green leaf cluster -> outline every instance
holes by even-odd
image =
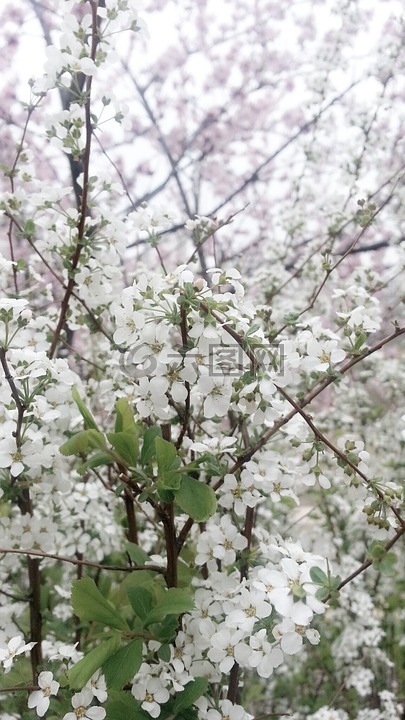
[[[140,705],[125,688],[138,671],[143,660],[143,641],[151,639],[160,641],[159,657],[167,662],[170,658],[170,644],[176,635],[181,615],[192,610],[194,605],[192,596],[184,590],[177,588],[166,588],[153,581],[152,572],[143,571],[127,579],[123,583],[129,603],[129,613],[114,605],[99,589],[93,579],[86,577],[74,582],[72,594],[73,609],[82,622],[88,621],[101,626],[100,640],[87,654],[67,672],[67,681],[71,688],[77,690],[81,689],[99,668],[104,674],[110,698],[106,703],[107,717],[111,720],[127,720],[128,716],[141,719],[149,718]],[[186,685],[183,691],[176,694],[162,709],[162,717],[180,720],[191,720],[198,717],[191,705],[207,690],[208,682],[203,678],[197,678]],[[138,546],[130,546],[133,559],[143,562],[150,559]]]
[[[372,559],[372,565],[375,570],[386,576],[394,576],[396,572],[397,555],[392,551],[387,551],[383,543],[377,540],[373,540],[370,545],[368,552],[369,557]]]
[[[66,456],[76,456],[81,457],[91,455],[77,470],[83,475],[88,469],[115,462],[126,468],[135,467],[138,461],[139,445],[137,428],[130,405],[125,398],[120,398],[115,405],[116,417],[114,432],[104,434],[98,427],[92,415],[81,398],[75,387],[72,394],[85,423],[86,429],[76,433],[60,447],[60,452]],[[108,439],[110,446],[106,443]]]
[[[200,522],[207,520],[216,511],[216,496],[211,487],[188,474],[193,468],[189,466],[183,468],[179,457],[173,444],[156,436],[155,441],[156,454],[158,469],[158,483],[161,499],[165,502],[175,501],[179,508],[194,520]]]
[[[339,596],[339,586],[343,579],[339,576],[333,577],[328,568],[326,573],[320,568],[314,565],[310,570],[310,576],[313,583],[318,586],[315,595],[319,600],[323,601],[329,598],[335,601]]]
[[[72,593],[72,605],[75,613],[82,622],[88,621],[102,626],[101,641],[68,671],[68,682],[73,689],[81,689],[98,668],[102,668],[109,689],[121,689],[137,672],[142,662],[143,640],[156,640],[165,645],[174,639],[181,615],[192,610],[194,606],[192,595],[187,590],[176,588],[167,588],[155,581],[152,572],[142,571],[136,574],[140,578],[124,582],[128,604],[119,609],[101,592],[92,578],[86,577],[74,582]],[[135,555],[141,559],[135,545]]]

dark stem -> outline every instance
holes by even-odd
[[[92,76],[88,76],[86,80],[85,89],[86,99],[84,107],[85,113],[85,145],[83,155],[83,188],[81,197],[81,201],[79,221],[77,228],[78,236],[76,248],[71,261],[69,276],[70,276],[62,303],[58,322],[53,337],[50,349],[48,354],[50,358],[54,358],[57,348],[60,335],[66,323],[66,319],[70,300],[75,286],[74,274],[78,266],[83,247],[88,209],[89,180],[90,172],[90,160],[92,137],[93,132],[91,114],[91,98]],[[92,14],[92,35],[91,58],[94,62],[96,56],[96,52],[99,39],[98,34],[98,27],[97,2],[91,2]]]
[[[230,672],[229,676],[229,680],[227,698],[229,700],[234,704],[239,702],[240,698],[239,683],[239,663],[235,662]]]
[[[247,507],[245,517],[245,525],[243,531],[243,535],[247,538],[246,558],[245,562],[242,564],[240,572],[241,580],[248,577],[249,566],[248,562],[252,541],[252,534],[254,526],[255,516],[255,508],[251,507]],[[250,441],[246,425],[243,420],[240,425],[240,430],[245,448],[250,447]]]
[[[176,449],[180,448],[185,434],[188,428],[190,415],[190,384],[186,380],[184,384],[187,391],[187,396],[185,402],[185,409],[182,421],[182,426],[176,444]],[[183,349],[187,348],[188,336],[187,316],[184,304],[182,304],[180,309],[181,315],[181,321],[180,325]]]
[[[33,558],[28,556],[27,561],[30,594],[29,598],[30,618],[30,641],[36,643],[31,651],[31,662],[33,679],[33,683],[36,683],[38,675],[38,670],[42,664],[42,622],[40,602],[41,578],[39,564],[39,560]],[[0,361],[13,398],[16,404],[17,410],[17,420],[15,433],[16,449],[20,450],[22,442],[21,434],[26,407],[22,401],[19,393],[12,376],[6,358],[6,350],[0,347]],[[32,518],[33,512],[32,501],[30,496],[29,487],[22,488],[20,496],[17,502],[22,515],[29,514]]]
[[[126,486],[124,493],[124,501],[125,505],[128,528],[127,535],[128,539],[131,543],[138,544],[138,540],[137,523],[136,519],[134,502],[131,490]]]
[[[37,681],[38,674],[43,662],[42,651],[42,619],[40,605],[41,575],[39,565],[39,560],[28,557],[28,570],[29,582],[31,590],[30,605],[30,629],[31,641],[35,641],[36,645],[31,649],[31,662],[33,682]]]
[[[369,558],[362,563],[359,567],[342,581],[338,586],[337,591],[339,591],[348,584],[359,575],[372,565],[373,559]],[[388,552],[400,538],[404,535],[405,531],[405,525],[400,529],[399,529],[395,535],[384,547],[385,552]],[[322,602],[327,602],[330,598],[329,594]]]
[[[348,456],[344,453],[321,432],[316,427],[312,419],[284,389],[276,385],[279,392],[294,408],[303,418],[313,432],[315,439],[320,441],[332,450],[336,457],[340,458],[343,462],[351,468],[380,499],[383,502],[389,507],[397,519],[401,527],[405,528],[405,523],[395,505],[385,500],[383,492],[351,461]]]
[[[30,641],[36,643],[31,650],[30,654],[33,682],[34,685],[37,681],[38,675],[43,662],[42,651],[42,622],[40,598],[41,588],[41,577],[39,564],[39,560],[28,556],[27,559],[29,586],[30,590],[29,603],[30,625]],[[18,503],[22,515],[28,514],[32,517],[33,513],[32,503],[28,488],[24,488]]]
[[[173,587],[177,587],[178,580],[177,575],[178,544],[177,542],[174,521],[174,507],[172,503],[166,505],[163,513],[161,517],[163,523],[164,529],[166,547],[167,557],[167,567],[165,575],[166,583],[168,588]]]
[[[75,565],[96,568],[97,570],[101,570],[125,572],[132,572],[148,570],[162,574],[166,571],[159,566],[153,565],[143,565],[139,566],[127,565],[127,566],[103,564],[77,558],[67,557],[35,550],[28,550],[13,548],[8,548],[0,547],[0,554],[18,554],[43,558],[50,558],[58,561]]]

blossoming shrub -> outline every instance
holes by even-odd
[[[141,30],[135,3],[64,0],[63,34],[48,49],[47,75],[34,83],[27,118],[59,88],[66,101],[63,111],[48,115],[47,134],[53,146],[68,154],[77,174],[74,187],[37,183],[34,158],[22,135],[13,164],[2,168],[10,189],[1,195],[2,222],[9,240],[9,256],[1,259],[0,341],[1,383],[0,614],[1,718],[125,719],[242,720],[272,713],[300,718],[401,718],[399,626],[403,616],[398,598],[404,573],[395,552],[405,527],[401,511],[403,492],[399,481],[405,426],[402,403],[405,378],[396,348],[404,331],[394,297],[381,304],[376,293],[392,288],[391,279],[345,265],[349,251],[335,260],[331,248],[278,285],[258,275],[253,302],[236,267],[198,269],[194,256],[178,267],[167,267],[159,238],[171,214],[148,205],[122,218],[113,213],[116,189],[92,168],[92,151],[109,99],[102,72],[117,32]],[[183,222],[197,249],[228,221],[196,216]],[[385,208],[362,200],[351,226],[353,248]],[[125,250],[135,236],[144,238],[156,250],[157,267],[135,262]]]

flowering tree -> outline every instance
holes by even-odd
[[[1,565],[0,643],[2,718],[49,718],[218,720],[289,715],[297,720],[401,719],[400,586],[404,579],[396,548],[405,531],[400,476],[405,435],[402,401],[405,379],[397,349],[405,328],[400,313],[400,118],[383,110],[398,94],[402,83],[379,57],[369,74],[372,110],[364,101],[362,71],[347,84],[343,71],[361,5],[348,3],[317,44],[318,25],[309,11],[291,3],[291,25],[277,2],[232,4],[232,14],[209,35],[211,4],[183,8],[196,23],[178,20],[178,42],[157,59],[141,63],[146,32],[137,4],[126,0],[66,0],[50,5],[32,1],[15,7],[16,16],[29,6],[47,42],[45,75],[30,82],[30,99],[23,110],[4,115],[3,133],[9,142],[3,164],[2,221],[6,242],[1,260],[0,361],[2,366],[0,539]],[[276,26],[296,31],[309,65],[298,75]],[[399,21],[390,18],[391,32],[380,40],[400,64]],[[381,270],[371,254],[363,264],[355,258],[390,245]],[[350,107],[355,141],[339,125]],[[170,19],[171,4],[154,2],[152,9]],[[280,100],[298,92],[300,109]],[[203,71],[192,66],[196,51],[207,63]],[[267,88],[278,109],[267,115]],[[320,47],[326,55],[318,66],[311,63]],[[241,39],[254,35],[254,45],[241,46]],[[10,88],[12,110],[20,91]],[[386,143],[374,145],[384,126]],[[357,196],[361,181],[372,190]],[[323,194],[310,188],[315,176]],[[244,253],[247,242],[261,251]],[[131,91],[138,101],[126,109]]]

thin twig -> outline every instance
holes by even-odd
[[[401,527],[405,528],[405,523],[396,507],[392,503],[385,500],[383,492],[358,468],[356,464],[351,461],[347,455],[343,452],[317,428],[312,419],[288,393],[282,388],[276,385],[278,391],[305,421],[311,429],[315,437],[332,450],[336,457],[338,457],[356,473],[365,483],[391,510],[397,519]]]
[[[97,563],[81,559],[73,558],[44,552],[36,550],[27,550],[11,548],[6,548],[0,547],[0,553],[7,554],[11,553],[14,554],[33,556],[41,558],[47,558],[72,564],[78,566],[87,566],[102,570],[106,570],[128,572],[133,572],[145,570],[156,572],[164,575],[167,569],[154,565],[132,566],[106,565],[108,564]]]
[[[59,318],[53,337],[50,349],[48,354],[50,358],[54,357],[62,330],[65,324],[70,300],[75,285],[74,272],[78,266],[83,247],[88,207],[89,184],[90,172],[90,159],[93,129],[91,115],[91,97],[92,77],[90,74],[86,80],[85,90],[86,98],[84,106],[85,116],[85,145],[83,155],[83,180],[79,220],[77,228],[78,235],[76,248],[71,261],[70,270],[70,277],[65,294],[62,301]],[[91,2],[92,25],[92,37],[90,58],[94,61],[96,57],[96,51],[99,40],[98,25],[97,2]]]

